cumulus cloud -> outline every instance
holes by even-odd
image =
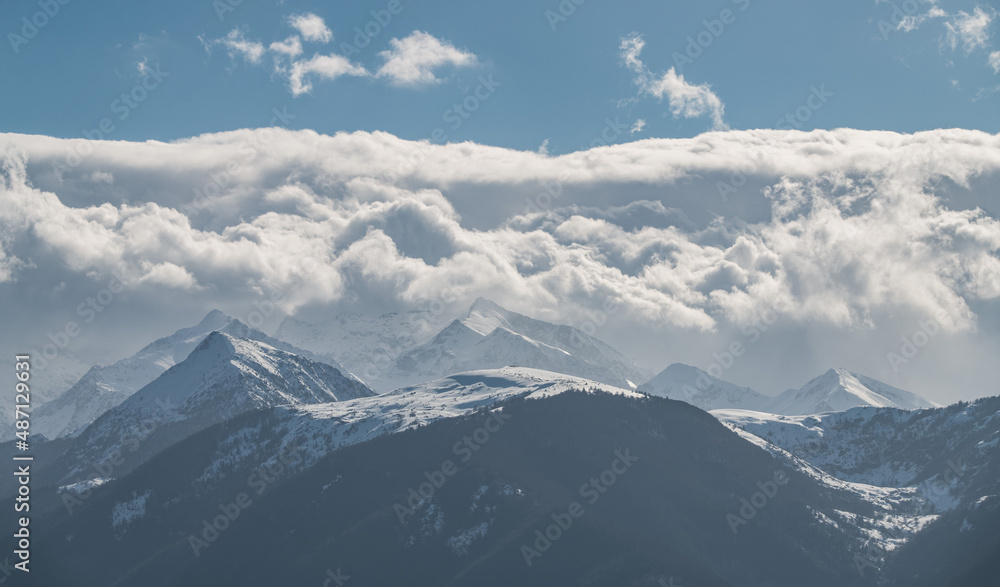
[[[303,53],[303,47],[300,39],[297,35],[293,35],[280,42],[272,42],[269,47],[271,51],[283,56],[290,58],[294,58]]]
[[[290,92],[296,97],[311,92],[313,79],[333,80],[343,76],[361,77],[371,75],[364,67],[353,63],[345,57],[335,54],[328,55],[314,54],[311,58],[303,59],[299,58],[303,52],[302,39],[297,35],[290,36],[283,41],[272,42],[266,50],[261,42],[248,40],[245,32],[237,28],[232,30],[225,38],[206,43],[206,49],[216,43],[227,47],[231,58],[242,56],[251,63],[258,64],[267,49],[274,55],[274,73],[287,79]],[[332,36],[321,18],[312,14],[289,17],[289,23],[308,41],[328,42]]]
[[[1000,51],[996,51],[991,53],[988,57],[988,63],[990,67],[994,70],[994,73],[1000,74]]]
[[[289,25],[298,31],[302,38],[309,42],[328,43],[334,38],[332,32],[326,25],[324,19],[312,13],[304,13],[306,14],[293,15],[288,18]]]
[[[265,50],[264,46],[258,41],[249,40],[246,35],[246,32],[239,28],[235,28],[224,37],[216,40],[211,43],[211,44],[224,46],[231,59],[241,58],[249,63],[256,64],[260,62]]]
[[[378,54],[385,62],[376,73],[378,77],[387,78],[391,83],[404,86],[416,86],[436,83],[441,80],[435,75],[435,70],[445,66],[460,67],[469,67],[478,63],[475,54],[455,48],[450,42],[440,40],[425,32],[414,31],[410,36],[400,39],[396,38],[389,40],[390,48]]]
[[[292,62],[289,74],[289,87],[294,97],[311,91],[312,85],[310,78],[314,76],[321,79],[332,80],[345,75],[352,76],[365,76],[369,73],[362,67],[353,64],[343,56],[335,55],[314,55],[311,59]]]
[[[666,96],[673,118],[699,118],[707,115],[712,121],[714,130],[723,130],[729,128],[724,121],[724,104],[707,84],[696,85],[688,82],[672,67],[659,77],[653,75],[639,58],[645,44],[641,35],[634,33],[620,42],[620,54],[625,67],[635,74],[634,82],[639,89],[641,95],[651,95],[661,100]]]
[[[251,64],[260,64],[264,54],[269,51],[274,57],[273,73],[287,80],[289,89],[294,97],[311,92],[313,79],[333,80],[343,76],[363,77],[373,75],[367,69],[343,56],[335,54],[325,55],[317,53],[307,60],[301,57],[304,51],[303,41],[326,43],[333,39],[322,18],[312,14],[291,16],[288,22],[300,34],[288,36],[284,41],[275,41],[265,48],[261,42],[249,39],[245,31],[236,27],[223,38],[202,43],[209,52],[214,45],[224,46],[231,59],[241,58]],[[450,43],[436,38],[424,32],[416,31],[404,39],[395,38],[388,41],[391,48],[378,54],[385,62],[374,75],[394,85],[404,87],[416,87],[440,82],[434,71],[446,66],[469,67],[479,63],[474,54],[457,49]]]
[[[945,23],[946,30],[945,43],[953,50],[957,49],[960,44],[966,53],[970,53],[977,49],[985,49],[988,45],[990,35],[989,28],[995,14],[993,10],[987,11],[977,6],[972,14],[960,11]]]

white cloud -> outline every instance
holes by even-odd
[[[651,95],[661,100],[666,96],[673,118],[699,118],[707,115],[712,121],[714,130],[723,130],[729,128],[724,121],[724,104],[707,84],[695,85],[688,82],[672,67],[659,77],[654,76],[639,58],[645,42],[640,34],[632,34],[621,41],[620,52],[624,65],[636,75],[634,82],[639,88],[641,94]]]
[[[303,39],[310,42],[329,43],[333,38],[332,32],[326,25],[324,20],[315,14],[311,13],[304,13],[306,14],[293,15],[288,18],[289,25],[300,33]]]
[[[933,5],[926,13],[915,15],[907,15],[902,18],[897,26],[897,30],[908,32],[916,30],[926,22],[932,19],[947,17],[947,13],[938,7]]]
[[[292,63],[289,75],[289,85],[291,92],[295,96],[310,92],[312,88],[312,83],[310,78],[314,76],[322,79],[333,80],[344,75],[353,76],[365,76],[369,73],[362,67],[353,64],[347,59],[342,56],[335,54],[331,55],[315,55],[307,60],[297,61]]]
[[[1000,187],[1000,136],[969,130],[940,130],[911,134],[849,130],[803,132],[768,130],[715,132],[688,139],[651,139],[557,156],[466,143],[438,145],[367,132],[323,136],[312,131],[261,129],[213,134],[172,142],[91,141],[92,154],[59,178],[50,170],[85,141],[0,133],[0,278],[14,299],[0,307],[0,322],[15,324],[22,314],[50,318],[54,325],[37,325],[39,337],[62,326],[82,298],[106,285],[97,276],[120,270],[128,291],[84,334],[112,333],[80,344],[114,345],[128,329],[115,322],[141,302],[176,318],[176,308],[221,308],[243,317],[267,296],[280,291],[279,312],[328,311],[347,303],[384,311],[423,308],[447,295],[457,310],[480,294],[539,318],[579,326],[612,300],[618,309],[598,335],[640,352],[695,363],[741,338],[740,329],[776,303],[789,302],[774,330],[797,328],[802,338],[769,331],[745,365],[774,370],[765,350],[776,344],[777,360],[797,359],[836,344],[843,354],[823,354],[824,369],[862,347],[875,365],[890,351],[898,352],[900,337],[917,329],[916,321],[934,317],[945,333],[922,350],[921,364],[938,365],[953,388],[984,390],[1000,373],[988,360],[961,370],[962,385],[956,383],[955,359],[995,356],[1000,338],[1000,210],[991,197]],[[170,317],[143,319],[137,346],[176,327]],[[717,185],[738,173],[747,179],[740,192],[722,201]],[[33,299],[29,293],[68,283],[60,301]],[[114,189],[94,181],[95,173],[114,175]],[[192,207],[194,189],[211,196]]]
[[[992,10],[988,12],[977,6],[972,15],[960,10],[950,21],[945,23],[946,31],[945,43],[953,50],[957,49],[960,43],[967,54],[979,48],[986,49],[990,36],[989,27],[995,14]]]
[[[655,139],[556,157],[476,145],[435,145],[405,141],[384,133],[339,134],[332,137],[270,129],[271,139],[250,164],[238,167],[219,196],[207,202],[197,217],[180,213],[186,195],[238,159],[253,130],[209,135],[175,143],[95,143],[93,154],[74,173],[90,175],[92,167],[116,174],[118,189],[129,190],[125,175],[149,203],[71,206],[57,194],[28,185],[23,165],[8,161],[9,177],[0,197],[0,224],[8,238],[3,258],[32,258],[35,245],[57,256],[67,271],[82,274],[118,267],[131,276],[130,287],[220,292],[238,298],[263,287],[282,287],[301,279],[307,284],[283,302],[287,311],[306,303],[329,303],[357,293],[355,287],[372,288],[394,304],[421,305],[441,294],[439,284],[455,280],[462,301],[480,295],[536,302],[566,322],[610,298],[618,301],[628,314],[651,325],[708,331],[725,322],[745,323],[760,309],[784,300],[794,302],[788,319],[852,328],[868,328],[874,316],[905,310],[928,316],[943,315],[942,326],[954,330],[975,328],[971,303],[1000,298],[1000,222],[980,210],[950,206],[926,186],[937,176],[963,187],[982,174],[1000,177],[1000,137],[972,131],[937,131],[912,135],[844,130],[825,132],[762,131],[717,133],[684,140]],[[697,181],[705,185],[703,206],[720,209],[715,182],[736,172],[766,179],[769,212],[754,221],[728,219],[625,226],[613,215],[564,208],[571,200],[530,208],[522,198],[556,182],[577,204],[590,188],[632,200],[627,187]],[[0,146],[18,146],[39,170],[64,154],[74,141],[0,134]],[[496,209],[491,222],[469,227],[467,217],[482,204],[476,194],[507,190],[511,208]],[[69,174],[58,191],[82,189]],[[17,280],[18,269],[5,266],[4,280]],[[306,271],[306,259],[323,268]]]
[[[287,57],[291,59],[300,55],[304,51],[299,36],[293,35],[281,42],[272,42],[269,47],[271,51]]]
[[[435,75],[435,70],[444,66],[469,67],[478,63],[475,54],[457,49],[450,42],[440,40],[425,32],[415,31],[410,35],[402,39],[395,38],[390,40],[390,49],[378,54],[385,62],[377,72],[377,76],[387,78],[394,84],[406,86],[414,86],[436,83],[440,81]]]
[[[347,58],[336,54],[326,55],[314,54],[310,59],[300,59],[303,52],[302,40],[328,42],[332,37],[321,18],[312,14],[291,16],[288,21],[303,36],[292,35],[281,41],[272,42],[266,49],[262,43],[247,38],[246,33],[240,29],[233,29],[226,37],[203,43],[208,51],[214,45],[224,45],[231,58],[241,57],[251,63],[258,65],[267,50],[274,54],[274,73],[288,79],[288,86],[294,97],[312,91],[312,78],[332,80],[342,76],[366,76],[371,75],[363,66],[353,63]],[[390,49],[378,54],[385,62],[375,75],[395,85],[412,87],[440,82],[434,71],[444,66],[467,67],[477,64],[475,55],[458,49],[448,42],[437,39],[426,33],[417,31],[403,39],[390,39]]]
[[[214,44],[219,44],[226,48],[228,55],[233,59],[240,57],[250,63],[256,64],[259,63],[265,51],[264,46],[259,42],[247,39],[245,32],[239,28],[235,28],[223,38],[214,41]]]
[[[995,51],[990,53],[988,57],[988,62],[989,66],[993,69],[995,73],[1000,74],[1000,51]]]
[[[643,119],[637,119],[633,124],[630,130],[630,134],[634,134],[638,133],[642,131],[646,125],[646,121]]]

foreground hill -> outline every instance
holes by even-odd
[[[667,584],[671,577],[680,585],[865,586],[875,583],[858,576],[851,565],[852,551],[863,538],[853,528],[816,522],[839,511],[870,511],[873,506],[849,492],[834,490],[785,466],[702,411],[679,402],[620,394],[566,392],[535,399],[514,398],[503,404],[336,450],[302,470],[300,449],[293,444],[255,443],[257,451],[230,475],[206,476],[214,461],[212,447],[224,445],[242,432],[277,423],[273,412],[254,412],[215,426],[173,446],[125,478],[101,487],[70,514],[58,510],[45,522],[50,539],[37,547],[39,578],[54,584],[73,582],[123,585],[318,584],[337,571],[364,585],[587,585],[615,587]],[[69,551],[56,545],[74,542]]]

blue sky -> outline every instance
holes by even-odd
[[[301,58],[338,53],[356,38],[355,27],[374,29],[372,11],[385,11],[389,1],[356,2],[244,1],[235,6],[203,0],[156,3],[67,1],[42,27],[24,44],[10,36],[22,34],[23,16],[44,23],[38,1],[6,1],[0,11],[7,38],[0,63],[2,79],[30,81],[0,94],[0,127],[7,131],[71,138],[96,127],[105,116],[116,122],[110,138],[121,140],[170,140],[211,132],[267,126],[276,107],[293,115],[287,126],[323,132],[381,130],[409,139],[430,139],[435,128],[445,129],[448,141],[470,141],[520,149],[537,149],[546,139],[549,152],[562,153],[584,148],[601,135],[609,121],[631,126],[641,119],[646,124],[636,132],[605,134],[617,142],[652,137],[692,137],[713,127],[710,118],[673,116],[668,97],[639,93],[633,72],[623,66],[620,44],[628,35],[640,34],[645,44],[640,58],[653,79],[675,65],[674,53],[695,56],[676,71],[690,86],[708,85],[724,106],[724,122],[733,129],[775,128],[781,119],[805,105],[814,87],[833,95],[800,123],[802,129],[841,127],[906,131],[958,127],[996,132],[1000,126],[1000,79],[988,60],[1000,48],[994,8],[987,3],[952,0],[892,4],[854,1],[805,4],[778,0],[655,1],[562,3],[565,20],[551,16],[561,10],[559,1],[485,3],[400,1],[400,9],[350,61],[375,73],[392,39],[405,39],[417,30],[474,57],[474,65],[438,67],[434,82],[404,88],[370,76],[315,80],[310,91],[293,97],[287,78],[275,73],[270,50],[255,65],[213,43],[237,29],[248,40],[267,45],[296,33],[288,21],[291,15],[315,14],[333,34],[332,42],[305,42]],[[143,82],[139,64],[157,67],[168,76],[121,120],[114,101]],[[495,81],[495,91],[455,130],[445,112],[476,91],[481,76]],[[981,31],[975,29],[977,10],[987,15]],[[687,48],[700,35],[705,47]],[[914,20],[900,27],[899,13]],[[720,28],[723,10],[733,13]]]

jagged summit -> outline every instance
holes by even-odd
[[[706,410],[727,409],[764,410],[772,398],[763,395],[748,387],[742,387],[717,378],[698,368],[681,363],[673,363],[649,381],[639,386],[638,390],[648,394],[686,402]]]
[[[935,404],[915,394],[891,386],[866,376],[858,374],[844,368],[832,368],[821,375],[809,381],[798,390],[790,389],[778,396],[769,404],[767,411],[774,413],[788,415],[802,415],[845,410],[860,406],[883,407],[892,407],[906,409],[917,409],[935,407]]]
[[[217,329],[223,327],[234,319],[232,317],[217,309],[213,309],[204,317],[198,325],[198,327],[209,327],[216,325]]]
[[[234,339],[230,336],[219,331],[212,331],[198,345],[193,352],[206,352],[211,351],[217,354],[236,355],[236,348]]]
[[[218,310],[212,310],[195,326],[183,328],[170,335],[152,342],[133,355],[106,366],[93,367],[72,387],[56,399],[39,407],[33,418],[32,427],[49,438],[57,438],[79,434],[84,428],[104,413],[120,404],[141,388],[153,381],[167,370],[184,360],[212,333],[223,333],[231,336],[262,341],[273,347],[300,355],[311,360],[328,364],[349,377],[354,376],[331,358],[304,351],[256,330]],[[224,342],[216,338],[215,343]]]
[[[629,359],[605,343],[571,326],[548,323],[513,312],[488,299],[480,297],[475,300],[467,311],[451,321],[426,342],[415,346],[397,357],[378,377],[369,380],[379,391],[389,391],[396,388],[442,377],[458,372],[511,366],[541,369],[584,378],[627,389],[635,387],[634,381],[644,381],[649,375]]]
[[[510,328],[510,312],[494,302],[480,296],[474,301],[462,322],[467,327],[484,336],[489,334],[498,327]]]

